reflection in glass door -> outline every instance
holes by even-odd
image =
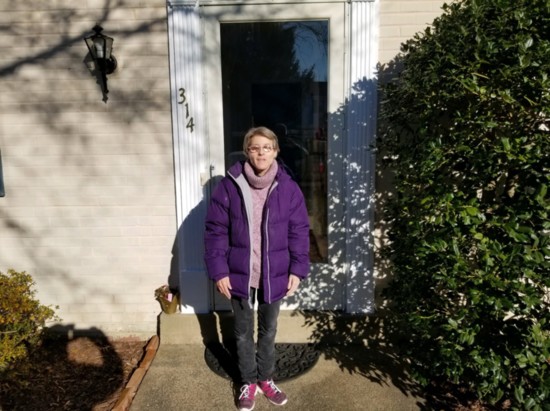
[[[309,279],[301,285],[298,293],[285,299],[282,309],[342,309],[346,290],[344,237],[342,231],[344,217],[343,160],[343,148],[345,141],[342,125],[341,108],[345,101],[345,30],[346,2],[303,2],[292,4],[280,1],[266,3],[249,0],[247,5],[201,5],[201,21],[203,25],[203,57],[201,65],[205,81],[208,137],[208,154],[212,189],[228,167],[242,157],[242,138],[250,127],[262,125],[272,128],[278,135],[281,146],[280,160],[284,162],[304,192],[309,213],[311,230],[311,267]],[[214,310],[225,310],[228,303],[214,291],[212,297]]]
[[[281,148],[279,157],[300,186],[306,198],[311,227],[311,262],[316,263],[327,262],[328,254],[327,227],[327,131],[328,109],[327,87],[329,27],[329,20],[309,20],[305,21],[259,22],[229,22],[220,24],[225,164],[226,169],[236,161],[243,158],[242,139],[247,130],[254,126],[267,126],[277,133]]]

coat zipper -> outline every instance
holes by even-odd
[[[267,297],[267,302],[271,304],[272,302],[271,288],[270,273],[270,267],[269,244],[269,229],[268,231],[269,223],[269,214],[270,210],[268,204],[271,195],[278,183],[276,180],[274,180],[269,190],[264,207],[266,211],[264,228],[265,234],[265,249],[262,254],[265,255],[266,263],[266,276],[268,296]]]

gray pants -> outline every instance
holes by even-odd
[[[277,321],[280,309],[280,301],[271,304],[263,303],[262,290],[251,289],[249,300],[237,298],[232,298],[231,302],[234,314],[234,332],[236,343],[239,369],[243,383],[255,383],[273,378],[275,366],[275,340],[277,329]],[[257,347],[254,341],[254,305],[256,297],[258,297],[258,336]]]

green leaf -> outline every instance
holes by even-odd
[[[449,317],[448,322],[451,326],[453,329],[457,329],[458,327],[458,323],[454,319],[450,318]]]
[[[476,216],[481,213],[480,212],[478,208],[471,206],[469,206],[465,208],[466,211],[469,216]]]
[[[450,381],[467,382],[484,402],[510,400],[517,409],[541,409],[549,402],[550,390],[546,383],[550,370],[548,290],[550,286],[550,208],[548,200],[550,138],[546,128],[550,114],[550,37],[548,0],[517,1],[509,0],[464,0],[446,5],[428,30],[407,41],[402,55],[379,73],[390,81],[381,87],[385,100],[380,112],[379,135],[380,146],[392,159],[393,195],[383,207],[389,239],[382,251],[392,271],[393,281],[384,292],[396,320],[391,329],[402,331],[405,343],[398,347],[407,353],[418,380],[428,381],[446,376]]]

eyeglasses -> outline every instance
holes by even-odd
[[[274,148],[270,145],[259,146],[259,145],[248,146],[248,152],[253,153],[258,153],[260,150],[261,149],[263,153],[270,153],[273,149]]]

